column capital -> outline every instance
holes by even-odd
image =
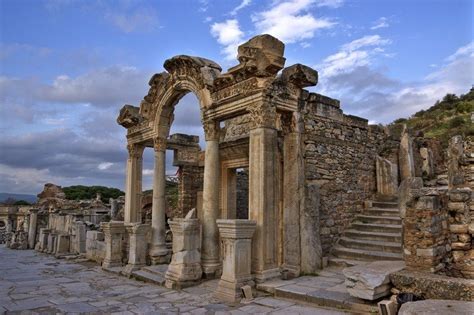
[[[153,139],[153,143],[154,151],[157,152],[162,152],[166,151],[167,145],[167,139],[166,139],[162,137],[154,137]]]
[[[130,158],[140,158],[142,157],[145,146],[141,144],[127,144],[127,148],[129,155]]]
[[[276,128],[276,107],[271,104],[267,102],[263,102],[258,104],[249,106],[248,111],[252,122],[251,129],[262,128]]]
[[[215,141],[219,140],[219,135],[220,129],[217,121],[213,120],[207,120],[203,121],[203,126],[205,134],[205,140],[208,141]]]

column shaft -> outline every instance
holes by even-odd
[[[220,275],[221,269],[221,265],[219,255],[218,232],[216,221],[219,211],[219,171],[220,167],[219,156],[219,141],[215,134],[213,137],[206,137],[205,165],[204,172],[203,204],[202,259],[202,265],[204,274],[208,277],[215,277]]]
[[[166,184],[166,151],[165,142],[160,140],[161,141],[155,141],[155,160],[153,184],[152,222],[152,235],[150,255],[153,264],[165,263],[169,262],[169,252],[166,247],[165,239],[166,227],[166,214],[165,216],[166,204],[165,192]]]
[[[141,205],[142,183],[142,156],[144,148],[142,145],[133,144],[128,146],[129,156],[127,163],[126,195],[125,200],[125,207],[124,222],[128,223],[141,222],[140,211]]]

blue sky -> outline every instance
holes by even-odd
[[[160,72],[166,59],[179,54],[202,56],[218,62],[225,69],[235,65],[236,47],[253,36],[263,33],[274,35],[286,44],[286,65],[302,63],[319,70],[320,84],[310,90],[340,99],[344,112],[368,118],[372,123],[388,123],[399,117],[406,117],[421,109],[428,107],[447,93],[466,93],[474,82],[473,3],[467,0],[262,0],[230,0],[222,1],[200,0],[149,1],[65,0],[1,0],[0,5],[0,127],[3,136],[0,140],[0,192],[38,193],[46,181],[65,186],[76,184],[115,186],[123,189],[125,158],[125,130],[114,121],[122,104],[138,104],[147,91],[147,82],[153,73]],[[202,135],[197,104],[194,95],[187,95],[178,103],[173,131]],[[152,154],[148,149],[145,153],[144,187],[149,188],[151,184]],[[174,170],[168,162],[170,174]]]

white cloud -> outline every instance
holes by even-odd
[[[145,176],[152,176],[154,174],[154,170],[152,169],[143,169],[142,174]]]
[[[348,73],[359,67],[371,65],[373,60],[376,56],[384,53],[384,49],[381,47],[391,43],[390,40],[382,38],[378,35],[368,35],[343,45],[338,52],[325,58],[322,63],[315,67],[320,70],[323,79],[343,73]]]
[[[220,23],[215,23],[211,25],[211,35],[216,38],[219,43],[224,46],[223,51],[227,60],[233,60],[236,58],[238,45],[242,42],[244,34],[240,29],[238,21],[235,19],[230,19]]]
[[[446,58],[444,64],[440,64],[437,69],[418,82],[403,82],[392,79],[385,75],[383,69],[375,69],[369,60],[375,56],[369,55],[357,61],[367,64],[361,67],[350,67],[344,71],[340,70],[334,71],[329,79],[322,76],[322,93],[333,97],[340,98],[343,109],[348,113],[361,116],[378,123],[389,123],[398,118],[407,117],[420,110],[429,108],[438,100],[443,98],[447,93],[462,94],[468,92],[474,81],[474,45],[471,43],[460,48],[453,54]],[[337,60],[334,55],[327,58]],[[373,41],[366,41],[366,43],[373,43]],[[356,50],[352,52],[359,52],[362,50]]]
[[[34,56],[45,57],[52,53],[51,49],[47,47],[36,46],[28,44],[18,43],[12,43],[10,44],[0,44],[0,60],[5,59],[14,55],[22,54],[26,54]]]
[[[317,18],[307,11],[316,3],[314,0],[291,0],[277,3],[268,10],[256,14],[252,16],[252,20],[255,24],[258,33],[265,33],[276,37],[286,43],[292,43],[312,38],[317,30],[331,28],[338,23],[326,18]],[[319,1],[315,5],[320,5],[335,1]]]
[[[345,0],[318,0],[316,4],[318,7],[322,7],[337,8],[343,5],[344,1]]]
[[[385,17],[381,17],[373,23],[373,26],[369,29],[374,30],[382,28],[386,28],[389,27],[388,19]]]
[[[107,162],[103,162],[101,163],[96,167],[100,170],[106,170],[113,166],[114,164],[115,163]]]
[[[240,10],[250,5],[252,0],[242,0],[242,2],[236,7],[232,10],[230,14],[232,15],[236,15],[238,12]]]

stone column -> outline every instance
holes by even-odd
[[[155,161],[153,183],[152,223],[152,234],[150,254],[152,264],[159,264],[168,263],[170,258],[169,252],[166,246],[165,238],[166,230],[166,218],[165,214],[166,206],[165,192],[166,184],[166,139],[158,137],[154,139],[154,157]]]
[[[101,227],[104,233],[105,245],[105,255],[103,263],[101,268],[109,268],[118,267],[122,266],[122,238],[125,231],[124,223],[120,221],[111,221],[109,222],[102,222]]]
[[[177,218],[169,222],[170,227],[173,234],[173,251],[172,260],[165,275],[166,280],[165,287],[170,288],[178,289],[192,285],[200,280],[202,275],[200,250],[201,246],[199,219],[196,218],[196,210],[194,209],[187,214],[185,218]]]
[[[140,211],[141,207],[142,183],[142,157],[144,149],[144,146],[139,144],[129,144],[127,147],[129,154],[127,162],[126,191],[124,217],[124,222],[128,223],[141,222],[141,215]]]
[[[277,164],[276,158],[277,142],[277,131],[275,127],[276,114],[275,107],[270,104],[262,103],[249,108],[253,124],[250,134],[249,155],[249,218],[256,221],[257,225],[253,240],[252,249],[252,273],[254,273],[257,282],[262,282],[270,278],[280,276],[278,265],[278,249],[276,240],[278,239],[278,202],[275,197],[278,195],[276,182]]]
[[[217,223],[224,248],[223,249],[224,254],[223,271],[222,276],[219,282],[215,295],[218,298],[231,303],[239,302],[242,295],[241,290],[242,286],[247,285],[253,286],[254,284],[251,273],[251,247],[252,239],[256,226],[256,222],[248,220],[217,220]]]
[[[219,127],[216,121],[204,122],[206,143],[204,176],[203,199],[203,204],[202,259],[202,266],[204,274],[208,278],[218,277],[221,272],[221,265],[219,257],[218,231],[216,223],[219,212],[219,171],[220,167],[219,154]]]
[[[146,265],[147,243],[146,237],[146,233],[151,229],[149,224],[132,223],[125,226],[129,236],[129,257],[127,266],[123,269],[122,273],[126,275],[130,275],[133,271],[137,270]]]
[[[39,209],[30,209],[30,216],[28,234],[28,246],[30,249],[34,249],[36,241],[37,221],[38,213]]]

